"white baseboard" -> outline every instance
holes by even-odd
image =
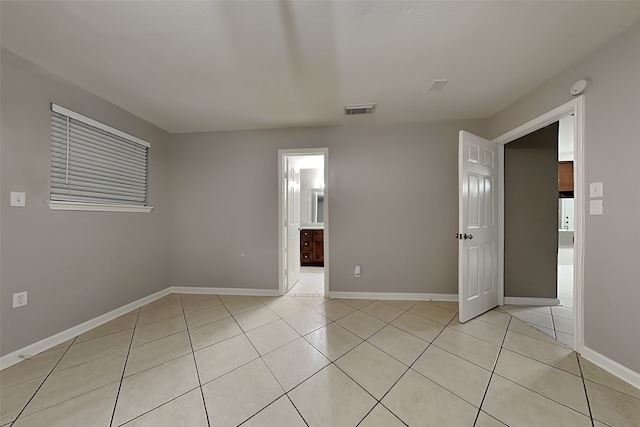
[[[581,356],[615,376],[637,388],[640,389],[640,373],[634,371],[618,363],[595,351],[585,346],[580,349]]]
[[[183,287],[173,286],[169,288],[171,293],[196,294],[206,294],[227,295],[250,296],[278,296],[278,289],[259,289],[237,288],[223,288],[201,287]]]
[[[508,297],[504,296],[504,305],[521,305],[544,306],[551,306],[560,305],[561,301],[557,298],[540,298],[518,297]]]
[[[27,357],[30,357],[49,349],[53,347],[116,318],[133,310],[156,300],[171,293],[168,287],[167,288],[104,314],[63,331],[13,352],[0,357],[0,369],[5,369],[23,360]]]
[[[328,293],[330,298],[351,299],[363,299],[386,300],[408,300],[431,301],[443,301],[458,302],[458,294],[437,294],[415,293],[397,293],[375,292],[348,292],[332,291]]]

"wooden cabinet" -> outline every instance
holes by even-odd
[[[560,197],[573,197],[574,188],[573,175],[573,161],[561,161],[558,165],[558,188]]]
[[[302,229],[300,233],[300,260],[302,266],[324,266],[324,229]]]

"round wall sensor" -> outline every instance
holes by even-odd
[[[578,81],[571,87],[570,91],[571,95],[576,96],[581,94],[586,88],[588,84],[588,81],[584,79]]]

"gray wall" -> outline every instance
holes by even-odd
[[[202,133],[173,135],[171,147],[173,204],[171,236],[171,284],[177,286],[201,286],[273,289],[278,288],[278,148],[329,147],[329,176],[324,179],[329,187],[330,259],[330,287],[331,291],[374,292],[457,293],[457,241],[453,236],[457,229],[458,206],[457,193],[457,170],[458,130],[465,129],[482,135],[485,130],[483,121],[458,121],[397,126],[384,125]],[[362,278],[355,278],[353,273],[355,264],[362,265]]]
[[[6,354],[165,288],[169,285],[169,254],[168,229],[169,213],[167,147],[168,134],[156,127],[7,51],[1,50],[1,187],[1,264],[0,268],[1,304],[0,354]],[[151,214],[53,211],[45,204],[49,197],[50,171],[50,106],[51,101],[151,142],[149,173],[148,202],[155,207]],[[10,191],[26,191],[27,208],[9,207]],[[12,293],[24,290],[29,291],[29,305],[12,310]]]
[[[557,293],[558,219],[558,122],[548,126],[505,145],[505,185],[504,192],[505,244],[504,277],[505,297],[524,297],[555,298]]]
[[[631,27],[617,37],[547,82],[491,119],[489,136],[496,137],[572,99],[568,91],[573,83],[582,78],[591,79],[591,85],[585,92],[585,183],[602,181],[604,185],[604,216],[586,216],[585,227],[584,326],[586,346],[635,371],[640,373],[640,331],[640,313],[638,309],[640,298],[639,271],[640,247],[637,241],[640,234],[635,226],[640,208],[640,197],[638,197],[637,160],[640,156],[640,145],[638,141],[640,133],[640,23]]]

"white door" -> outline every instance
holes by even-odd
[[[287,169],[286,180],[287,192],[286,200],[287,205],[286,209],[287,215],[286,221],[287,243],[286,267],[285,293],[289,291],[300,279],[300,169],[294,166],[294,163],[291,158],[286,158]]]
[[[496,191],[497,175],[497,145],[489,141],[464,131],[460,131],[459,138],[459,230],[456,236],[459,240],[459,321],[465,322],[497,306],[498,300],[497,257],[498,230],[497,223],[497,195]]]

